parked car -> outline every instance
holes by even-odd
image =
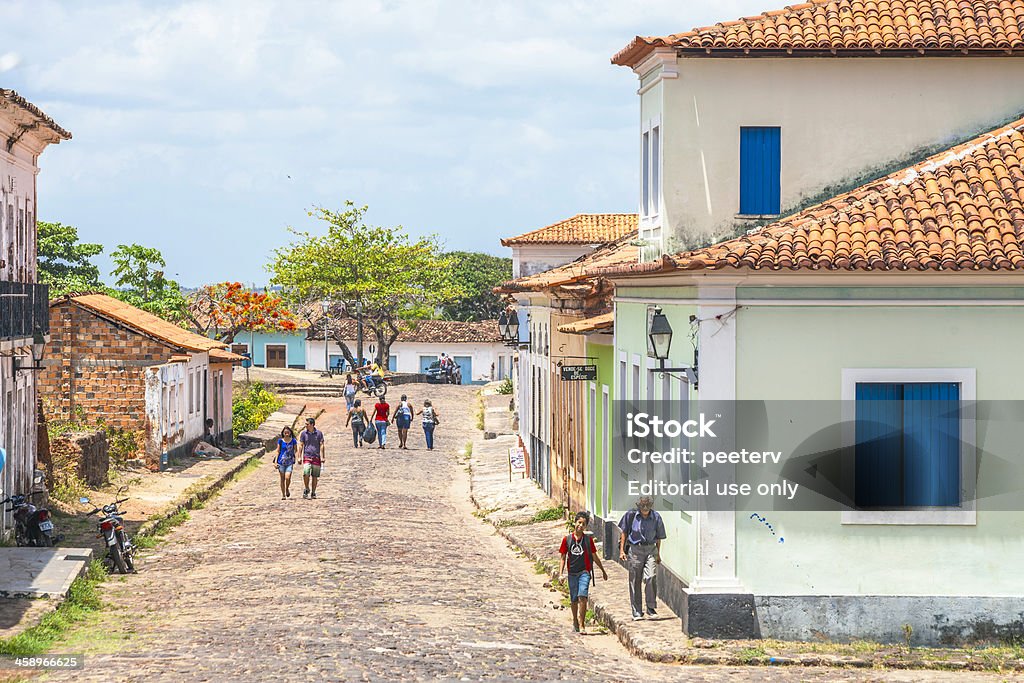
[[[454,384],[462,384],[461,368],[457,365],[453,369],[451,377],[447,377],[440,367],[440,361],[434,361],[428,367],[425,372],[427,382],[432,383],[445,384],[449,383]]]

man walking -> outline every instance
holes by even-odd
[[[316,498],[317,483],[321,473],[321,467],[325,458],[324,436],[321,431],[316,428],[314,418],[310,417],[306,421],[306,425],[300,437],[300,442],[302,446],[303,460],[303,475],[304,489],[303,498]]]
[[[648,616],[656,616],[656,583],[657,565],[661,563],[660,552],[661,541],[666,538],[664,523],[659,513],[653,510],[652,498],[644,496],[637,500],[636,509],[628,511],[621,519],[618,525],[620,532],[620,560],[626,563],[629,576],[629,589],[633,620],[643,619],[644,598]]]

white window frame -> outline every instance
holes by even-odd
[[[641,161],[639,209],[640,223],[640,238],[661,242],[660,218],[663,199],[664,133],[660,114],[645,121],[642,126],[641,135]]]
[[[961,486],[960,497],[963,503],[960,508],[936,508],[883,511],[867,511],[844,509],[841,513],[841,523],[845,525],[955,525],[968,526],[977,524],[976,495],[976,427],[967,410],[961,410],[960,439]],[[841,436],[843,449],[853,448],[855,444],[856,388],[857,383],[912,383],[935,382],[959,383],[960,387],[960,401],[962,406],[973,404],[977,399],[976,368],[843,368],[841,383],[842,409],[842,425]],[[843,476],[846,481],[853,481],[855,470],[852,458],[843,463]]]

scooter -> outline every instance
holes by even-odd
[[[126,502],[128,498],[117,499],[112,503],[90,511],[88,515],[102,513],[97,527],[99,532],[97,536],[103,538],[108,551],[105,563],[108,572],[112,573],[116,570],[119,574],[135,573],[134,558],[137,549],[128,537],[124,527],[123,517],[117,506],[121,503]],[[82,497],[78,500],[84,504],[90,503],[90,498]],[[127,486],[118,490],[118,494],[127,491]]]
[[[15,539],[18,547],[53,547],[57,541],[63,540],[63,536],[54,534],[54,525],[51,514],[48,509],[35,506],[28,500],[32,497],[44,493],[42,490],[26,494],[14,494],[0,501],[0,505],[10,504],[11,508],[5,508],[4,512],[12,512],[15,525]],[[37,470],[32,481],[37,485],[42,483],[42,473]]]

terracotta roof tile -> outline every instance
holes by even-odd
[[[410,323],[407,328],[401,330],[396,341],[400,342],[444,344],[449,343],[489,343],[502,341],[495,320],[472,322],[437,320],[421,320]],[[349,341],[357,338],[357,321],[351,318],[345,318],[331,323],[332,329],[340,325],[341,337]],[[309,340],[323,339],[323,327],[311,326],[309,332]]]
[[[0,88],[0,99],[14,105],[30,114],[36,118],[45,126],[57,134],[61,139],[70,140],[72,136],[71,133],[60,126],[50,117],[37,107],[13,90]]]
[[[666,256],[656,262],[601,270],[604,275],[675,270],[700,270],[732,268],[778,270],[905,271],[909,270],[1014,271],[1024,269],[1024,118],[932,156],[921,162],[739,237],[697,250]]]
[[[529,244],[602,244],[619,238],[638,229],[638,214],[612,214],[578,214],[570,218],[518,236],[500,240],[505,247]]]
[[[635,243],[638,232],[634,231],[616,240],[608,243],[570,263],[546,271],[507,282],[494,289],[495,293],[507,293],[537,291],[551,287],[568,285],[591,277],[595,269],[623,266],[636,263],[639,258],[639,248]]]
[[[663,37],[637,37],[611,59],[613,63],[632,67],[638,64],[655,48],[666,47],[699,53],[720,51],[769,52],[777,54],[793,54],[811,51],[837,54],[845,52],[886,54],[891,52],[915,54],[939,53],[954,54],[966,51],[988,51],[1004,54],[1024,48],[1024,0],[817,0],[734,21],[721,23]]]
[[[103,294],[80,294],[64,296],[51,301],[50,307],[70,302],[121,324],[136,331],[157,339],[178,350],[195,351],[207,351],[226,348],[226,344],[189,331],[124,302]]]

